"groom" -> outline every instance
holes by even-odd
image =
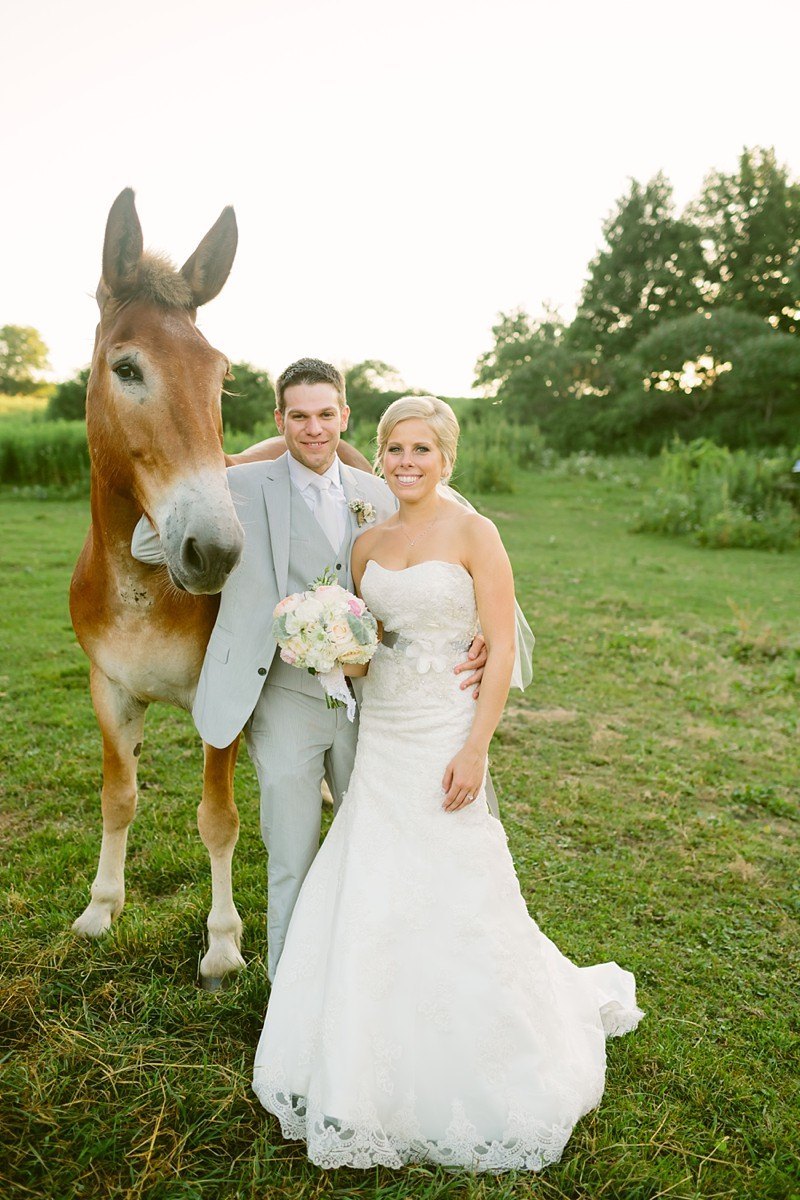
[[[350,558],[353,542],[366,527],[363,502],[372,507],[368,523],[385,520],[397,509],[396,501],[382,479],[340,463],[336,451],[349,417],[344,380],[335,366],[313,359],[302,359],[288,367],[277,381],[275,419],[288,451],[276,460],[254,462],[229,468],[228,479],[237,514],[246,534],[242,559],[222,589],[218,616],[208,644],[191,713],[204,741],[223,749],[244,729],[248,750],[256,769],[261,793],[261,833],[268,851],[268,975],[273,980],[298,892],[319,846],[321,822],[321,782],[327,779],[337,811],[353,771],[358,725],[347,720],[345,708],[328,709],[320,684],[311,674],[282,662],[272,635],[272,611],[280,599],[305,588],[329,566],[343,586],[351,591]],[[144,516],[134,531],[132,556],[148,563],[163,561],[157,534]],[[461,665],[481,673],[485,655]]]

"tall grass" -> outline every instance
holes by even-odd
[[[800,534],[800,489],[791,469],[796,455],[785,453],[767,455],[741,450],[731,451],[704,438],[686,444],[676,440],[662,452],[660,479],[656,491],[645,502],[635,525],[636,531],[693,536],[698,544],[714,548],[735,547],[764,548],[785,551],[797,545]]]
[[[453,480],[454,485],[463,492],[482,494],[511,494],[518,489],[517,471],[550,466],[554,458],[537,426],[518,427],[498,418],[489,421],[469,422],[462,429]]]
[[[84,422],[45,422],[23,415],[4,417],[0,422],[0,483],[18,487],[71,488],[87,485],[89,478],[89,455]]]

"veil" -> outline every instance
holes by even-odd
[[[535,644],[535,637],[515,597],[516,638],[515,659],[510,686],[524,690],[532,680],[533,672],[532,657]],[[468,500],[448,484],[439,483],[436,490],[445,498],[460,503],[472,511],[477,511]]]

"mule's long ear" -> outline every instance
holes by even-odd
[[[181,269],[181,273],[187,281],[191,289],[194,306],[198,307],[214,298],[220,291],[228,278],[236,251],[238,240],[238,228],[233,208],[228,206],[222,212],[219,218]]]
[[[125,291],[135,277],[143,250],[143,240],[141,226],[136,212],[133,189],[127,187],[118,195],[111,208],[107,222],[103,252],[103,285],[113,295]]]

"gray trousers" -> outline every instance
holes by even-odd
[[[349,722],[344,708],[327,709],[323,695],[318,698],[272,684],[266,684],[245,730],[246,743],[259,779],[261,831],[268,855],[268,977],[273,980],[282,950],[292,912],[303,882],[319,847],[321,826],[321,783],[326,778],[337,812],[349,782],[355,757],[359,721]]]

